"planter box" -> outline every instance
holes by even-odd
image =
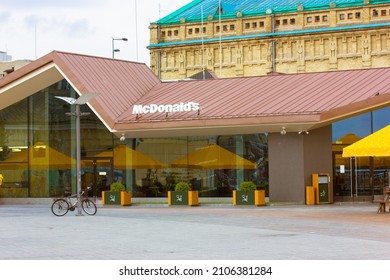
[[[126,191],[118,192],[117,192],[106,191],[102,192],[102,204],[105,205],[118,205],[127,206],[131,205],[131,193]]]
[[[256,190],[254,191],[233,191],[233,205],[251,205],[262,206],[266,205],[265,200],[265,191],[263,190]]]
[[[173,191],[169,191],[168,194],[168,205],[185,205],[194,206],[199,204],[198,199],[198,191],[179,192]]]

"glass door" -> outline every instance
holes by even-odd
[[[341,153],[335,153],[333,154],[334,168],[334,177],[333,175],[334,181],[333,187],[334,189],[334,194],[336,197],[341,196],[339,197],[346,196],[351,196],[353,188],[352,184],[351,171],[351,167],[350,158],[343,158]]]
[[[370,182],[372,181],[371,164],[371,160],[369,157],[353,158],[355,157],[347,158],[343,158],[341,153],[333,153],[334,171],[334,195],[341,197],[351,197],[351,198],[364,196],[368,196],[372,195],[371,185]]]
[[[88,196],[96,198],[102,196],[102,191],[108,191],[113,180],[113,176],[112,172],[113,168],[113,163],[112,158],[87,158],[82,160],[82,189],[85,190],[88,188]]]

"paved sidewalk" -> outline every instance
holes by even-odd
[[[390,213],[376,214],[377,205],[368,203],[310,206],[303,205],[295,206],[235,207],[231,205],[202,205],[198,207],[169,207],[165,205],[138,205],[127,207],[115,207],[99,206],[97,216],[75,216],[75,212],[69,212],[65,217],[55,217],[50,210],[50,205],[0,205],[0,259],[53,260],[72,260],[76,259],[95,260],[103,259],[172,260],[176,259],[189,260],[247,259],[268,260],[345,260],[390,259]]]

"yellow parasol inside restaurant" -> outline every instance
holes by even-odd
[[[390,124],[384,128],[358,141],[351,145],[344,148],[343,151],[343,157],[366,157],[370,156],[375,157],[383,157],[390,156]]]
[[[29,168],[33,170],[62,170],[75,168],[76,161],[72,158],[43,143],[38,143],[33,146],[26,149],[22,149],[18,152],[14,152],[11,156],[0,163],[0,169],[24,169],[29,161]]]
[[[125,145],[119,145],[114,148],[114,151],[107,151],[99,153],[94,157],[114,157],[114,168],[117,169],[158,169],[165,168],[166,164],[159,161],[151,157],[140,152],[134,150],[130,148]]]
[[[210,170],[215,169],[256,169],[257,167],[256,163],[254,163],[227,150],[216,144],[209,144],[209,145],[190,153],[184,157],[178,159],[170,163],[170,166],[174,168],[190,168]]]

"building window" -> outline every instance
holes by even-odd
[[[166,36],[166,32],[164,31],[162,31],[161,36],[164,37]]]
[[[257,22],[253,22],[252,24],[252,28],[257,28]]]
[[[312,23],[312,17],[307,17],[307,23]]]
[[[385,10],[381,10],[381,16],[386,16],[387,15],[387,11]]]
[[[280,26],[280,20],[276,20],[275,24],[276,26]]]
[[[168,32],[168,36],[171,37],[172,35],[172,31],[170,29]]]
[[[325,14],[322,18],[323,23],[324,22],[327,22],[328,20],[328,16],[326,15]]]
[[[259,27],[262,28],[264,27],[264,22],[262,21],[259,22]]]
[[[291,18],[290,20],[290,24],[293,25],[297,24],[296,23],[296,22],[295,18]]]
[[[192,35],[193,33],[193,29],[191,28],[189,29],[188,30],[188,35]]]
[[[283,19],[283,25],[287,25],[288,23],[288,19]]]
[[[206,33],[206,27],[203,27],[203,33]]]
[[[245,29],[249,29],[250,27],[250,23],[245,23]]]
[[[347,15],[348,19],[353,19],[353,13],[348,13],[348,17]]]
[[[199,34],[200,33],[200,29],[199,28],[195,28],[195,34]]]
[[[356,19],[360,19],[361,17],[361,13],[360,12],[356,12],[355,15],[355,16]]]
[[[218,32],[219,34],[220,30],[220,26],[216,26],[216,32]]]
[[[174,30],[174,36],[178,36],[179,35],[179,31],[178,30]]]
[[[339,17],[340,20],[345,20],[345,14],[340,14]]]
[[[236,25],[232,24],[230,26],[230,31],[234,31],[235,30],[235,26]]]
[[[228,31],[228,26],[227,25],[223,25],[223,31]]]
[[[378,14],[378,10],[374,9],[373,12],[373,17],[378,17],[379,13]]]
[[[338,122],[332,123],[332,137],[334,161],[334,170],[335,178],[333,187],[342,196],[351,196],[351,188],[358,195],[366,195],[370,196],[372,189],[367,187],[368,178],[367,173],[372,172],[374,178],[373,182],[373,190],[375,195],[379,195],[383,194],[383,188],[388,185],[389,179],[386,173],[389,168],[389,162],[384,163],[376,157],[371,163],[367,161],[363,162],[361,158],[357,159],[352,164],[355,166],[352,171],[350,164],[355,159],[347,158],[342,158],[341,153],[342,148],[356,141],[357,139],[362,138],[388,125],[389,121],[388,116],[390,112],[390,107],[386,107],[372,112],[372,113],[360,115]],[[340,165],[344,165],[345,169],[345,173],[340,173]],[[353,180],[346,174],[354,174],[355,180]]]

